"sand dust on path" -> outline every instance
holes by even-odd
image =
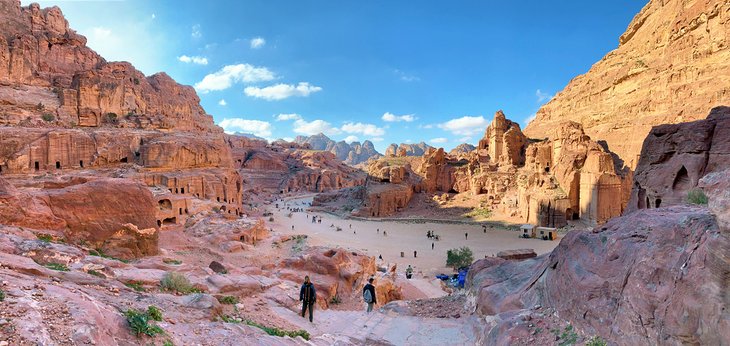
[[[269,223],[274,230],[284,234],[307,234],[311,245],[338,247],[362,251],[373,257],[382,256],[383,260],[377,263],[386,264],[396,263],[400,273],[410,264],[414,269],[414,277],[431,277],[439,273],[452,273],[453,269],[446,267],[446,250],[467,246],[473,251],[475,259],[496,255],[499,251],[526,248],[534,249],[539,254],[551,252],[560,242],[518,238],[519,233],[495,226],[484,233],[481,225],[433,223],[415,223],[411,222],[343,219],[329,214],[309,212],[307,208],[312,199],[311,195],[274,202],[268,208],[274,215],[274,222]],[[427,238],[426,233],[430,230],[441,237],[438,241]],[[314,215],[322,218],[322,223],[312,223],[310,218]],[[305,211],[290,213],[287,208],[301,208]],[[342,231],[336,231],[336,227],[340,227]],[[279,203],[279,210],[274,206]]]

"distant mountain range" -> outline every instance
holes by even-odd
[[[334,141],[322,133],[308,137],[302,136],[297,136],[293,141],[298,144],[308,144],[314,150],[319,150],[332,152],[337,158],[350,165],[356,165],[372,158],[376,159],[383,156],[374,147],[373,143],[367,139],[361,143],[356,141],[349,144],[344,141]]]

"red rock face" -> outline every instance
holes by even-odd
[[[685,203],[689,191],[697,187],[700,180],[704,175],[725,170],[730,164],[730,107],[719,107],[714,109],[706,119],[687,123],[654,126],[644,142],[641,156],[634,178],[634,187],[629,204],[630,211]]]
[[[586,335],[597,335],[620,344],[721,344],[730,338],[730,307],[723,288],[727,286],[727,268],[730,263],[726,255],[730,250],[730,240],[726,229],[720,230],[713,216],[704,208],[675,206],[663,209],[644,210],[614,219],[592,231],[574,231],[568,234],[551,254],[523,261],[479,260],[472,268],[466,281],[477,300],[477,311],[482,314],[502,314],[504,322],[524,309],[530,309],[539,304],[544,308],[553,308],[561,318],[571,323]],[[495,325],[496,330],[509,334],[507,325]]]

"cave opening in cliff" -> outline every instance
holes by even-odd
[[[56,169],[61,169],[61,165],[60,161],[56,161],[56,165],[55,163]]]
[[[645,204],[647,209],[651,208],[650,203],[648,195],[645,200]]]
[[[170,200],[168,199],[163,199],[159,201],[158,200],[158,205],[161,210],[171,210],[172,208],[172,204]]]
[[[176,217],[172,217],[168,218],[165,218],[162,222],[163,225],[173,225],[177,223],[177,221]]]
[[[185,193],[185,189],[183,188],[181,188],[181,193],[184,194]]]
[[[637,204],[638,209],[643,209],[647,208],[648,203],[648,199],[646,196],[646,190],[638,185],[638,183],[637,182],[636,187],[638,189],[638,193]]]
[[[126,157],[124,157],[120,159],[121,164],[122,163],[126,163],[128,162],[128,158]]]
[[[689,189],[691,184],[687,169],[683,165],[677,173],[673,183],[672,188],[675,191],[684,191]]]
[[[179,215],[182,215],[183,213],[183,209],[181,208],[179,208]]]
[[[35,161],[34,166],[35,170],[38,171],[39,169],[39,162],[37,161]]]
[[[162,226],[162,221],[161,220],[157,220],[157,224],[159,228],[160,227]]]
[[[658,208],[659,208],[662,202],[662,200],[658,198],[655,201],[655,207]]]
[[[82,169],[84,167],[84,163],[83,160],[81,160],[79,161],[79,165]]]

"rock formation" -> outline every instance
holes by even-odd
[[[710,112],[706,119],[686,123],[662,125],[653,127],[643,144],[641,155],[634,178],[634,184],[628,210],[633,210],[681,204],[686,203],[689,190],[697,188],[700,181],[705,175],[722,171],[730,167],[730,107],[717,107]]]
[[[424,142],[421,142],[416,144],[401,143],[400,145],[394,143],[389,145],[385,153],[385,157],[392,157],[415,156],[422,156],[432,147]]]
[[[367,168],[369,179],[365,192],[353,195],[348,191],[342,194],[352,197],[362,196],[361,205],[354,207],[331,195],[315,198],[318,206],[337,205],[346,206],[354,215],[376,217],[392,215],[408,206],[414,194],[422,192],[430,194],[464,193],[480,197],[478,208],[498,212],[509,217],[519,217],[523,222],[552,227],[564,227],[568,220],[582,219],[592,223],[602,223],[622,213],[626,205],[630,183],[623,171],[617,170],[612,154],[585,134],[580,124],[573,122],[563,123],[552,132],[547,140],[529,141],[521,132],[518,124],[507,119],[502,111],[498,111],[476,150],[454,155],[446,154],[443,149],[430,148],[421,156],[407,156],[400,146],[396,155],[369,162]]]
[[[449,155],[456,156],[460,155],[461,154],[466,154],[475,150],[476,150],[476,147],[470,144],[466,143],[461,143],[463,144],[460,144],[449,152]]]
[[[335,142],[321,132],[319,134],[307,137],[301,136],[297,136],[293,142],[300,145],[307,145],[313,150],[328,151],[334,154],[336,158],[350,165],[357,165],[382,156],[381,154],[376,151],[372,142],[367,139],[362,143],[356,141],[349,144],[343,141]]]
[[[690,2],[678,0],[651,0],[631,22],[626,31],[619,39],[619,46],[593,65],[586,74],[576,77],[548,103],[538,111],[536,117],[525,129],[525,134],[532,138],[544,138],[561,122],[571,120],[582,124],[587,134],[596,140],[605,140],[609,149],[620,157],[628,167],[636,167],[643,140],[653,126],[699,120],[715,106],[730,104],[730,87],[727,82],[730,70],[730,3],[723,0],[703,0]]]
[[[232,215],[241,215],[241,179],[234,168],[230,150],[222,131],[204,111],[193,88],[179,84],[163,73],[147,77],[126,62],[107,62],[85,45],[86,39],[69,28],[59,8],[41,9],[36,3],[24,8],[16,0],[2,0],[0,4],[0,107],[0,135],[0,172],[4,177],[5,190],[23,211],[10,220],[44,220],[34,226],[52,229],[65,228],[67,240],[74,242],[83,241],[100,246],[112,242],[126,246],[130,251],[125,256],[155,254],[154,246],[145,245],[147,229],[179,223],[193,211],[193,200],[215,201],[219,210]],[[136,246],[129,239],[140,239]],[[107,178],[126,178],[123,182]]]

